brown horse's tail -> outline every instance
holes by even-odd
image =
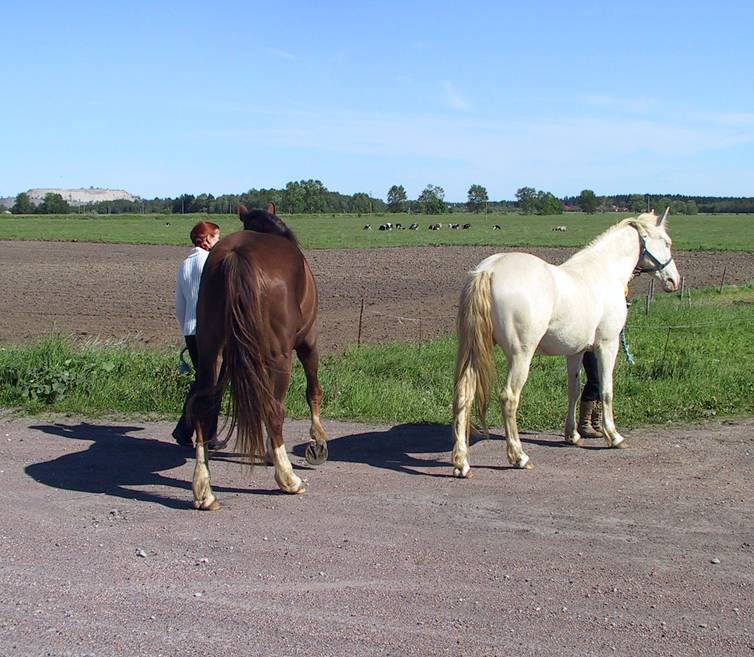
[[[491,296],[492,273],[485,269],[478,269],[469,273],[461,294],[457,319],[458,348],[455,368],[453,408],[455,440],[464,437],[467,441],[472,406],[475,401],[482,428],[486,431],[486,414],[491,390],[495,374],[493,349],[494,345]]]
[[[259,301],[259,279],[254,263],[233,249],[224,259],[226,304],[225,309],[225,325],[226,337],[223,357],[225,376],[230,388],[230,424],[228,430],[229,435],[237,428],[236,448],[242,453],[246,454],[253,465],[255,457],[262,459],[265,453],[264,426],[274,402],[268,367],[267,330],[262,320]]]

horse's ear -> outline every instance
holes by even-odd
[[[667,219],[669,212],[670,208],[668,205],[661,219],[658,216],[657,226],[659,226],[665,223]]]
[[[240,203],[239,202],[238,209],[238,214],[239,220],[243,221],[242,217],[248,213],[248,211],[244,204]]]
[[[276,206],[274,202],[270,201],[269,200],[266,207],[266,211],[271,214],[276,216]]]

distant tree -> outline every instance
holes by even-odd
[[[175,198],[172,205],[173,214],[191,213],[195,199],[194,195],[190,194],[184,194],[176,198]]]
[[[317,213],[325,211],[327,191],[321,181],[310,179],[301,182],[303,190],[304,202],[304,212],[309,213]]]
[[[525,214],[531,214],[535,212],[537,208],[537,193],[535,189],[531,187],[521,187],[516,192],[516,198],[519,209]]]
[[[539,191],[536,198],[536,213],[542,215],[553,215],[562,214],[564,210],[564,206],[562,202],[549,192]]]
[[[670,212],[673,214],[687,214],[687,203],[683,200],[675,200],[675,199],[670,202]],[[664,207],[660,208],[664,213]]]
[[[468,191],[467,198],[467,207],[469,211],[477,213],[481,211],[485,203],[489,200],[487,191],[485,187],[477,184],[472,184]]]
[[[283,197],[283,205],[287,213],[300,213],[304,212],[304,207],[305,203],[304,198],[304,191],[301,183],[292,181],[286,184]]]
[[[15,196],[15,201],[10,211],[14,214],[32,214],[34,211],[34,207],[27,193],[23,192]]]
[[[405,189],[402,185],[393,185],[388,191],[387,196],[388,210],[392,213],[405,212],[407,205],[407,195]]]
[[[656,199],[655,203],[650,207],[655,210],[655,212],[660,214],[664,213],[665,208],[672,205],[672,199],[666,196]]]
[[[699,211],[696,203],[692,198],[686,202],[686,214],[691,215],[697,215]]]
[[[587,189],[581,191],[578,201],[578,203],[582,211],[588,214],[594,214],[597,208],[598,201],[594,191]]]
[[[69,213],[71,209],[67,201],[64,200],[61,194],[57,193],[48,192],[44,197],[43,201],[37,206],[36,211],[39,214],[64,214]]]
[[[447,210],[444,202],[444,191],[442,187],[436,186],[429,184],[422,192],[418,200],[423,212],[431,215],[444,213]]]
[[[191,208],[191,212],[209,212],[212,204],[214,200],[214,196],[210,194],[203,193],[196,197],[193,202]]]
[[[639,214],[647,210],[646,205],[647,205],[646,198],[644,195],[635,194],[630,196],[629,201],[629,206],[632,212]]]
[[[371,209],[371,200],[368,194],[363,192],[359,192],[352,195],[351,210],[352,212],[361,213],[369,213]]]

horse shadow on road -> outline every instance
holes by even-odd
[[[328,440],[329,461],[360,464],[365,464],[373,467],[392,470],[406,474],[439,477],[451,476],[448,471],[450,467],[450,451],[452,447],[452,431],[449,425],[408,423],[396,425],[384,431],[371,431],[356,433]],[[303,458],[307,444],[298,444],[293,449],[294,454]],[[483,439],[472,435],[471,444]]]
[[[54,424],[43,424],[30,427],[38,431],[70,440],[92,442],[86,449],[27,466],[24,472],[40,483],[55,488],[157,503],[170,508],[183,509],[192,504],[191,480],[178,479],[163,473],[183,465],[193,457],[193,450],[182,448],[174,443],[162,441],[147,436],[139,437],[130,434],[144,431],[144,427],[137,426],[95,425],[83,422],[76,425]],[[216,492],[251,494],[270,494],[269,490],[224,487],[212,483]],[[180,493],[175,497],[154,491],[155,487],[166,487]]]
[[[452,427],[448,425],[407,423],[396,425],[387,430],[356,433],[328,440],[329,461],[364,464],[373,467],[392,470],[407,474],[434,477],[452,477],[451,452],[453,444]],[[500,456],[499,465],[488,465],[476,462],[473,450],[470,455],[473,469],[509,470],[516,469],[507,463],[504,436],[492,430],[488,436],[472,431],[470,441],[472,448],[477,443],[491,441],[500,444]],[[559,436],[543,437],[541,433],[520,431],[522,443],[551,448],[571,448]],[[304,457],[307,443],[295,445],[292,451],[297,456]]]

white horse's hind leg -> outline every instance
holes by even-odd
[[[518,432],[516,415],[519,404],[521,391],[527,380],[531,361],[533,354],[529,352],[520,352],[508,356],[508,374],[505,387],[501,394],[501,402],[506,428],[507,454],[509,462],[516,467],[530,469],[532,465],[527,454],[523,451]]]
[[[583,353],[567,356],[568,397],[568,403],[564,435],[565,441],[571,444],[579,444],[581,437],[577,430],[576,415],[576,406],[580,391],[580,382],[579,377],[583,359]]]
[[[600,344],[595,353],[597,361],[600,383],[600,395],[602,400],[603,418],[603,429],[608,447],[624,446],[624,437],[618,433],[614,420],[613,411],[613,374],[615,362],[619,346],[617,335],[613,342]]]
[[[456,384],[454,393],[455,397],[454,403],[455,415],[453,424],[454,446],[452,454],[453,472],[454,476],[464,478],[470,476],[470,465],[468,461],[468,451],[471,413],[476,387],[476,376],[471,368],[467,368]]]

